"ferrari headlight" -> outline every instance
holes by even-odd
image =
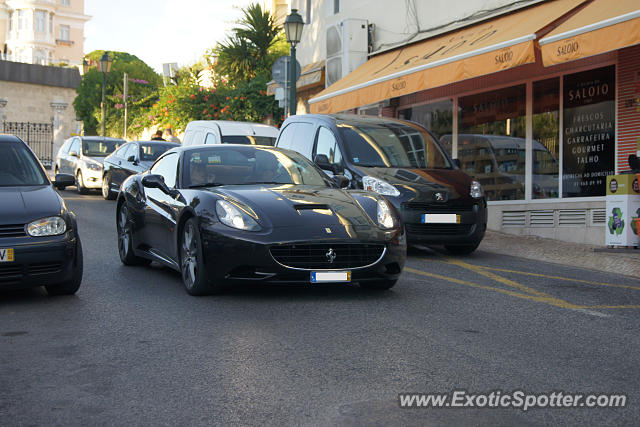
[[[248,231],[256,231],[260,229],[258,223],[239,206],[226,200],[218,200],[216,204],[216,210],[218,217],[222,223],[230,227]]]
[[[472,181],[470,189],[470,193],[471,197],[476,198],[481,198],[483,195],[483,191],[480,183],[479,182],[474,180],[475,181]]]
[[[364,176],[362,180],[363,186],[365,190],[373,191],[379,194],[387,196],[398,196],[401,194],[397,188],[385,181],[371,176]]]
[[[43,218],[32,222],[27,225],[27,232],[30,236],[35,237],[50,236],[54,236],[63,234],[66,230],[66,224],[63,218],[56,216],[53,217]]]
[[[391,209],[387,201],[382,199],[377,201],[377,221],[380,227],[384,229],[391,229],[395,227],[395,219]]]

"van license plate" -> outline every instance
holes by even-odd
[[[14,260],[14,249],[12,248],[0,248],[0,262],[13,262]]]
[[[328,272],[311,272],[311,283],[332,282],[351,282],[351,271],[330,271]]]
[[[460,214],[424,214],[421,217],[421,222],[427,224],[460,224]]]

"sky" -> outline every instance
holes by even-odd
[[[235,26],[234,22],[240,18],[241,14],[240,8],[250,4],[250,0],[120,0],[85,0],[85,13],[92,17],[85,25],[85,54],[97,50],[110,50],[126,52],[137,56],[161,74],[163,63],[177,62],[179,66],[189,65],[199,60],[206,50],[225,38],[226,33]]]

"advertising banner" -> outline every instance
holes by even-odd
[[[563,197],[578,197],[605,196],[606,177],[615,173],[615,65],[564,76],[563,103],[563,172],[562,176],[563,188]]]
[[[639,240],[638,231],[635,219],[640,217],[640,191],[637,174],[626,174],[624,175],[612,175],[607,177],[606,201],[607,225],[605,244],[609,246],[638,246]]]

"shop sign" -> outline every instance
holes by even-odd
[[[606,177],[615,174],[615,66],[611,66],[564,76],[563,105],[563,197],[579,197],[604,196],[606,191]]]

